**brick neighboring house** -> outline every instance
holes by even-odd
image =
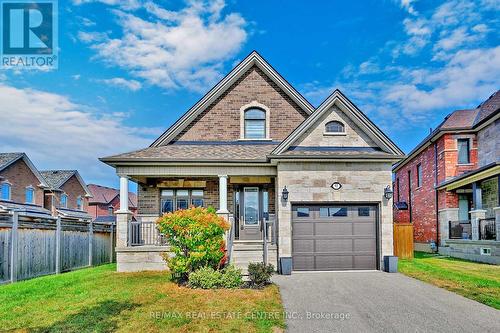
[[[41,173],[49,187],[45,192],[44,207],[55,214],[56,211],[67,215],[76,215],[82,212],[87,212],[89,198],[92,196],[84,181],[77,170],[44,170]]]
[[[92,217],[94,221],[115,222],[116,220],[115,211],[120,210],[120,197],[119,190],[112,188],[95,184],[89,184],[87,187],[92,195],[88,204],[89,205],[88,212]],[[129,192],[128,198],[129,200],[129,210],[135,217],[137,210],[137,197],[135,193]]]
[[[394,223],[412,222],[414,226],[415,250],[431,251],[436,249],[433,244],[439,246],[439,251],[470,259],[490,262],[498,261],[500,254],[495,238],[499,239],[499,198],[500,128],[499,124],[500,92],[496,91],[490,98],[474,109],[454,111],[394,168]],[[465,240],[449,239],[454,238],[470,238],[471,242],[463,244]],[[476,241],[480,241],[473,249],[469,246]],[[483,248],[487,255],[480,256]]]
[[[33,164],[25,153],[0,153],[0,200],[5,206],[9,203],[16,203],[26,205],[27,209],[31,209],[35,206],[43,207],[44,203],[44,193],[48,185],[43,177]]]
[[[337,89],[316,109],[256,52],[252,52],[223,79],[146,149],[100,159],[115,168],[120,178],[120,209],[117,213],[117,270],[122,271],[166,269],[160,253],[168,251],[153,222],[163,213],[195,206],[214,206],[219,214],[229,221],[232,229],[227,234],[228,251],[232,262],[245,269],[249,261],[265,261],[281,268],[281,272],[323,270],[382,269],[383,256],[393,254],[393,229],[391,186],[392,165],[403,157],[402,151],[343,94]],[[131,222],[127,204],[129,179],[138,183],[138,201],[137,222]]]

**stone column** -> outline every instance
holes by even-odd
[[[440,246],[445,246],[446,242],[445,241],[449,239],[449,222],[452,221],[458,221],[458,215],[459,209],[457,208],[447,208],[439,210],[439,234]]]
[[[485,218],[486,214],[486,210],[477,209],[479,210],[474,210],[469,212],[471,215],[471,220],[472,236],[472,240],[479,240],[479,220]]]
[[[228,176],[226,175],[219,175],[219,209],[216,214],[222,215],[228,218],[229,213],[227,203],[227,180]]]
[[[128,177],[120,175],[120,209],[115,212],[116,216],[116,247],[118,248],[127,247],[128,243],[128,225],[132,215],[128,208]]]
[[[496,235],[496,240],[499,241],[500,241],[500,206],[498,207],[493,208],[495,215]]]

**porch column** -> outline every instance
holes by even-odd
[[[120,209],[115,212],[116,216],[116,247],[119,248],[123,247],[127,247],[128,243],[128,224],[131,217],[131,213],[128,206],[128,177],[120,175]]]
[[[226,175],[219,175],[219,210],[216,212],[221,215],[223,214],[228,215],[229,213],[227,203],[227,180],[228,176]]]
[[[439,238],[440,242],[439,246],[446,246],[446,242],[449,238],[449,222],[452,221],[458,221],[459,217],[458,218],[458,213],[459,209],[457,208],[447,208],[439,210],[439,229],[440,234]]]
[[[480,219],[484,219],[486,215],[486,210],[479,209],[475,209],[475,210],[469,212],[471,215],[471,220],[472,236],[472,240],[479,240],[479,221]]]
[[[493,208],[495,214],[495,218],[496,234],[496,240],[499,241],[500,241],[500,206],[498,207]]]

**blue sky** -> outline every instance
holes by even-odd
[[[192,105],[238,62],[255,49],[316,107],[336,88],[340,89],[407,153],[451,111],[476,106],[500,87],[499,0],[461,1],[386,0],[382,1],[249,1],[213,1],[59,0],[59,69],[52,71],[0,71],[0,151],[26,151],[40,169],[51,168],[79,169],[86,181],[116,186],[118,182],[113,169],[100,163],[96,158],[146,147]]]

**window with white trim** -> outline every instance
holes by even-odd
[[[60,200],[60,206],[63,208],[67,208],[67,206],[68,196],[66,194],[62,194]]]
[[[1,184],[1,199],[4,200],[11,200],[11,185],[8,183],[5,182]]]
[[[173,211],[178,210],[186,209],[192,206],[197,207],[204,207],[204,191],[201,189],[161,189],[161,213],[168,213]]]
[[[27,186],[25,190],[25,202],[30,204],[34,203],[34,192],[35,192],[33,187],[31,186]]]
[[[266,139],[266,112],[259,108],[252,107],[248,109],[244,112],[244,139]]]
[[[325,126],[325,133],[345,133],[345,128],[344,124],[338,121],[329,121]]]
[[[83,201],[81,196],[78,196],[76,200],[76,204],[77,210],[83,210]]]

